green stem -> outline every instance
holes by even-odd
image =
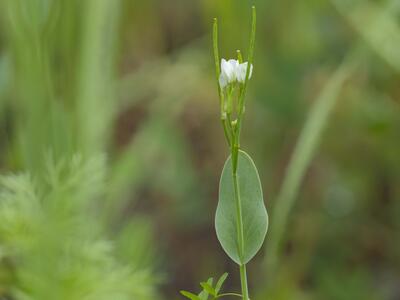
[[[240,272],[241,286],[242,290],[243,300],[248,300],[249,298],[248,293],[247,278],[246,265],[244,264],[240,266]]]
[[[223,293],[225,294],[221,294],[215,297],[215,299],[218,299],[224,297],[231,296],[238,297],[242,298],[243,296],[241,294],[233,293]]]
[[[240,135],[242,119],[244,113],[245,105],[244,100],[245,102],[245,96],[247,91],[248,83],[250,75],[250,70],[253,63],[254,49],[255,44],[256,28],[256,9],[254,5],[252,8],[252,22],[250,42],[249,49],[248,62],[248,66],[246,71],[246,75],[244,84],[239,94],[239,99],[238,108],[239,106],[238,115],[237,131],[238,140],[240,139]]]
[[[234,187],[234,193],[236,206],[237,220],[237,236],[239,243],[238,248],[239,246],[239,251],[240,259],[243,260],[244,244],[244,235],[243,226],[242,211],[240,195],[238,179],[237,172],[237,164],[235,167],[234,156],[236,151],[236,162],[237,158],[238,148],[234,147],[232,150],[232,166],[233,170],[232,175]],[[240,275],[241,285],[243,300],[248,300],[248,292],[247,281],[246,264],[242,264],[240,267]],[[234,143],[236,147],[236,138]]]
[[[224,134],[227,141],[229,147],[231,147],[231,139],[230,137],[228,128],[226,124],[226,119],[222,119],[221,117],[221,122],[224,130]]]

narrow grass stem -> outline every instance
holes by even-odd
[[[269,274],[273,274],[279,260],[280,252],[284,240],[284,233],[288,222],[288,218],[297,197],[301,182],[305,175],[307,169],[319,144],[322,133],[328,122],[330,114],[338,97],[344,83],[359,62],[356,55],[358,52],[354,49],[347,57],[339,68],[334,73],[319,97],[310,110],[309,116],[302,130],[287,169],[286,174],[273,211],[270,238],[271,242],[266,249],[266,258],[265,263]]]

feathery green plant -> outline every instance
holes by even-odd
[[[240,135],[245,109],[245,98],[248,82],[252,74],[256,26],[256,8],[252,7],[252,24],[248,58],[247,62],[243,62],[241,51],[237,50],[237,60],[232,59],[228,61],[224,59],[220,60],[218,45],[218,26],[217,19],[214,20],[213,33],[213,43],[218,91],[220,102],[221,120],[227,143],[230,149],[230,156],[225,163],[220,180],[219,199],[215,220],[216,233],[223,249],[232,260],[239,265],[242,294],[229,293],[220,295],[214,292],[212,285],[212,278],[201,284],[203,290],[198,296],[184,291],[180,292],[185,296],[193,300],[202,299],[208,299],[208,295],[215,299],[225,296],[238,296],[245,300],[249,300],[246,265],[260,249],[266,236],[268,225],[268,215],[264,204],[261,184],[256,166],[250,156],[240,148]]]
[[[38,179],[28,173],[1,177],[0,212],[0,234],[3,253],[9,260],[9,264],[4,266],[8,271],[11,283],[10,295],[19,299],[129,299],[154,299],[153,284],[153,275],[143,269],[135,270],[134,264],[116,259],[114,243],[102,237],[104,228],[93,207],[94,202],[103,194],[106,171],[104,156],[95,156],[86,161],[82,156],[75,156],[60,163],[49,162],[46,167],[45,181],[38,185]]]
[[[68,299],[115,299],[119,300],[136,299],[148,300],[158,298],[155,290],[157,278],[153,273],[154,255],[149,226],[135,227],[145,222],[133,218],[120,226],[121,230],[109,232],[111,221],[102,217],[105,209],[104,201],[110,193],[109,183],[114,175],[111,171],[113,161],[106,158],[105,151],[109,146],[111,123],[116,116],[116,105],[112,93],[115,84],[114,71],[116,43],[113,43],[118,25],[119,1],[58,1],[34,0],[29,2],[18,0],[0,0],[0,15],[6,40],[5,54],[11,59],[9,77],[13,76],[10,101],[4,104],[12,108],[12,128],[5,161],[12,170],[18,169],[17,175],[2,176],[0,182],[0,298],[23,300]],[[121,199],[116,197],[112,199],[116,204]]]

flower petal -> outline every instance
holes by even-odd
[[[226,67],[225,66],[227,65],[227,61],[223,58],[221,60],[221,64],[220,69],[221,67],[221,73],[224,72],[224,71]]]
[[[244,83],[246,79],[246,75],[248,64],[248,62],[243,62],[245,63],[240,64],[237,69],[236,76],[237,80],[242,83]],[[251,65],[250,68],[249,75],[249,79],[250,79],[252,75],[253,65]]]
[[[232,82],[236,81],[236,70],[239,64],[237,60],[231,59],[228,61],[227,61],[224,59],[222,59],[221,62],[221,75],[222,73],[225,77],[228,83],[232,83]]]
[[[227,86],[228,82],[228,81],[225,75],[223,74],[225,73],[221,73],[219,77],[219,84],[221,89],[225,88]]]
[[[231,59],[228,62],[229,66],[230,65],[229,69],[230,73],[227,74],[229,79],[230,84],[231,83],[237,80],[236,73],[237,75],[237,69],[239,65],[239,62],[237,60]]]

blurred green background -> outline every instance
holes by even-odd
[[[199,289],[198,282],[226,271],[230,273],[226,288],[239,291],[237,268],[224,253],[216,238],[213,223],[216,206],[219,176],[228,152],[220,125],[211,40],[212,18],[219,18],[221,57],[232,58],[239,48],[247,55],[251,5],[256,4],[258,14],[257,33],[253,76],[250,82],[241,146],[254,158],[261,176],[270,222],[266,245],[249,265],[250,299],[333,299],[400,299],[400,1],[330,0],[196,0],[0,0],[0,165],[1,169],[0,220],[0,299],[59,299],[111,300],[182,299],[177,291]]]

